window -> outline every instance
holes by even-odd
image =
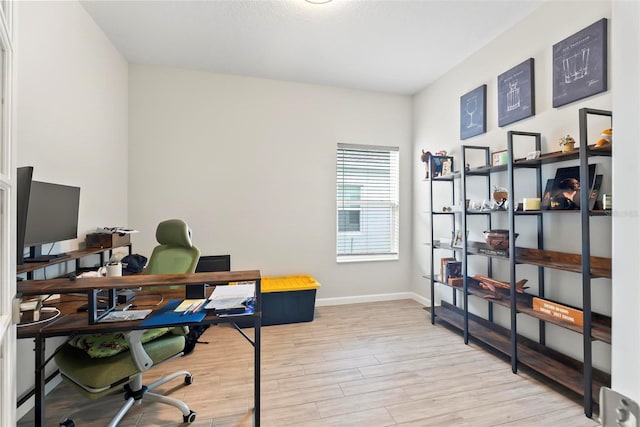
[[[397,147],[381,147],[346,144],[338,144],[337,153],[336,184],[337,262],[343,262],[398,258],[399,213],[399,152]]]

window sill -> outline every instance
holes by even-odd
[[[397,261],[399,258],[398,254],[384,254],[382,255],[354,255],[338,256],[336,260],[338,264],[339,263],[367,262],[378,261]]]

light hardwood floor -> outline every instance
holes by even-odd
[[[411,300],[320,307],[316,308],[314,322],[264,327],[262,343],[262,426],[302,426],[306,427],[345,426],[564,426],[597,426],[597,422],[585,417],[578,398],[546,384],[524,372],[514,375],[506,361],[472,344],[464,346],[461,336],[441,326],[430,325],[428,314],[419,303]],[[194,353],[156,367],[145,376],[147,383],[164,374],[187,367],[195,376],[193,384],[185,387],[179,379],[164,385],[160,391],[185,400],[198,415],[194,426],[228,427],[252,425],[253,385],[252,346],[229,325],[210,327],[200,339],[211,343],[197,345]],[[78,426],[104,426],[123,401],[121,395],[89,402],[63,383],[46,397],[47,426],[56,426],[63,415],[73,418]],[[127,426],[181,426],[182,415],[175,408],[153,403],[142,404],[133,409],[120,425]],[[19,426],[33,425],[33,416],[30,412],[19,422]]]

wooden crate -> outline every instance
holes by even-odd
[[[130,242],[130,234],[108,233],[91,233],[86,235],[86,248],[114,248],[123,246],[127,246]]]

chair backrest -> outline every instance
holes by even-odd
[[[158,226],[156,232],[156,239],[159,245],[154,248],[145,271],[146,274],[166,274],[193,273],[197,265],[200,255],[199,249],[192,244],[191,237],[191,231],[186,223],[179,219],[170,219],[161,222]]]

